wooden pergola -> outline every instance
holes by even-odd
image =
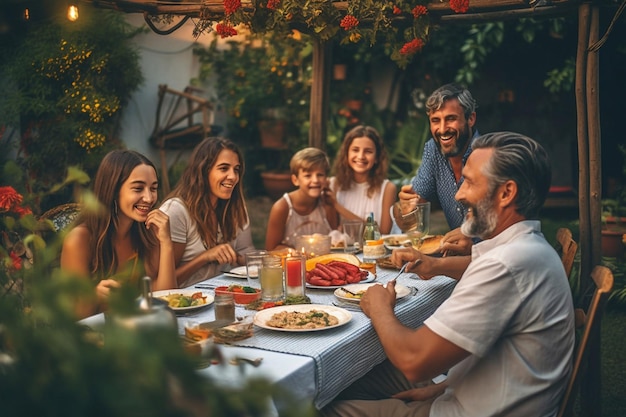
[[[554,17],[578,14],[578,41],[576,63],[575,93],[577,110],[577,135],[579,162],[579,175],[578,182],[581,265],[580,269],[582,292],[590,285],[590,274],[593,267],[601,262],[600,244],[601,226],[601,176],[599,86],[599,51],[612,26],[606,29],[605,37],[600,39],[599,17],[601,7],[607,7],[606,3],[599,0],[470,0],[470,8],[466,14],[456,14],[450,8],[448,1],[434,0],[427,5],[432,25],[464,24],[517,19],[525,17]],[[219,21],[224,18],[223,0],[89,0],[97,7],[112,9],[127,13],[141,13],[145,16],[173,15],[188,18],[200,18]],[[314,40],[313,69],[313,81],[311,91],[309,145],[325,149],[331,65],[330,42]],[[600,367],[600,348],[599,337],[593,337],[586,374],[582,379],[582,405],[585,416],[598,415],[601,402]],[[333,1],[332,5],[344,14],[348,6],[348,1]],[[242,0],[242,8],[253,8],[251,0]],[[618,18],[626,3],[624,0],[617,10],[614,21]]]

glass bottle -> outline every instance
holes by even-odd
[[[374,219],[373,213],[370,213],[364,228],[363,237],[364,246],[363,247],[363,259],[365,263],[373,263],[380,257],[385,256],[385,248],[383,239],[377,223]]]

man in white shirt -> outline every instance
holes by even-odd
[[[441,258],[428,257],[411,248],[395,250],[391,259],[396,265],[411,261],[409,269],[426,278],[443,273],[459,280],[452,294],[419,329],[404,327],[394,315],[395,295],[394,285],[372,287],[362,296],[361,307],[371,320],[385,350],[388,359],[343,393],[322,412],[329,416],[466,416],[556,416],[571,369],[574,340],[573,304],[567,279],[559,257],[540,232],[540,222],[535,220],[548,192],[551,175],[548,155],[538,143],[522,135],[509,132],[498,132],[477,137],[473,143],[473,151],[463,169],[465,180],[455,197],[470,209],[461,229],[464,235],[479,238],[481,242],[472,246],[472,255]],[[439,385],[419,384],[449,370],[446,382]]]

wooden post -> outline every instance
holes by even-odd
[[[588,202],[590,235],[590,243],[589,247],[591,263],[586,271],[601,263],[601,220],[601,175],[602,169],[601,160],[599,97],[599,80],[598,73],[599,63],[598,52],[586,49],[586,113],[589,144],[587,157],[589,165],[589,198]],[[581,377],[581,407],[584,416],[597,416],[602,415],[601,408],[601,323],[599,319],[589,339],[587,364]],[[599,6],[591,6],[591,15],[586,48],[596,43],[599,38]],[[591,275],[587,274],[581,276],[588,280]]]
[[[332,44],[328,42],[324,42],[317,39],[313,39],[313,57],[312,61],[313,71],[313,78],[311,88],[310,113],[309,146],[318,148],[325,150],[326,146],[327,130],[327,124],[329,104],[329,92],[331,68],[331,58]]]

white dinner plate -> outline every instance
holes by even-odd
[[[214,296],[212,294],[196,289],[172,289],[168,290],[153,291],[152,295],[154,297],[159,298],[173,294],[181,294],[185,296],[191,296],[197,292],[201,292],[204,298],[206,296],[206,303],[201,305],[185,307],[170,307],[173,311],[178,312],[188,312],[200,309],[207,307],[212,304],[214,300]]]
[[[356,284],[346,284],[338,286],[319,286],[310,284],[307,282],[306,286],[307,288],[316,289],[325,289],[327,290],[336,289],[346,285],[358,285]],[[369,271],[368,272],[368,276],[363,280],[359,282],[361,283],[367,283],[371,282],[375,280],[376,276]]]
[[[349,322],[353,315],[348,311],[340,307],[318,304],[299,304],[297,305],[288,305],[269,308],[256,313],[253,320],[254,324],[262,328],[279,331],[290,332],[306,332],[327,330],[341,326]],[[313,310],[323,311],[338,318],[338,324],[326,327],[310,329],[289,329],[273,327],[269,326],[266,324],[274,314],[284,312],[308,312]]]
[[[334,253],[344,253],[345,251],[345,247],[331,247],[331,252]],[[355,254],[362,252],[361,251],[360,247],[358,250],[354,252],[350,252],[350,253]]]
[[[410,240],[406,234],[398,234],[394,235],[389,235],[383,236],[384,246],[389,250],[397,249],[407,247],[410,247]],[[408,244],[406,247],[404,244]]]
[[[356,303],[360,303],[360,298],[356,298],[350,297],[348,293],[341,288],[346,288],[351,291],[355,293],[365,292],[370,286],[375,285],[383,285],[379,283],[365,283],[363,284],[351,284],[338,288],[334,291],[334,295],[339,299],[343,301],[351,302]],[[400,299],[407,296],[412,292],[409,288],[400,284],[396,284],[395,288],[396,292],[396,299]]]
[[[224,272],[224,275],[230,277],[242,279],[247,279],[247,270],[245,265],[243,266],[239,266],[231,269],[230,271]]]

